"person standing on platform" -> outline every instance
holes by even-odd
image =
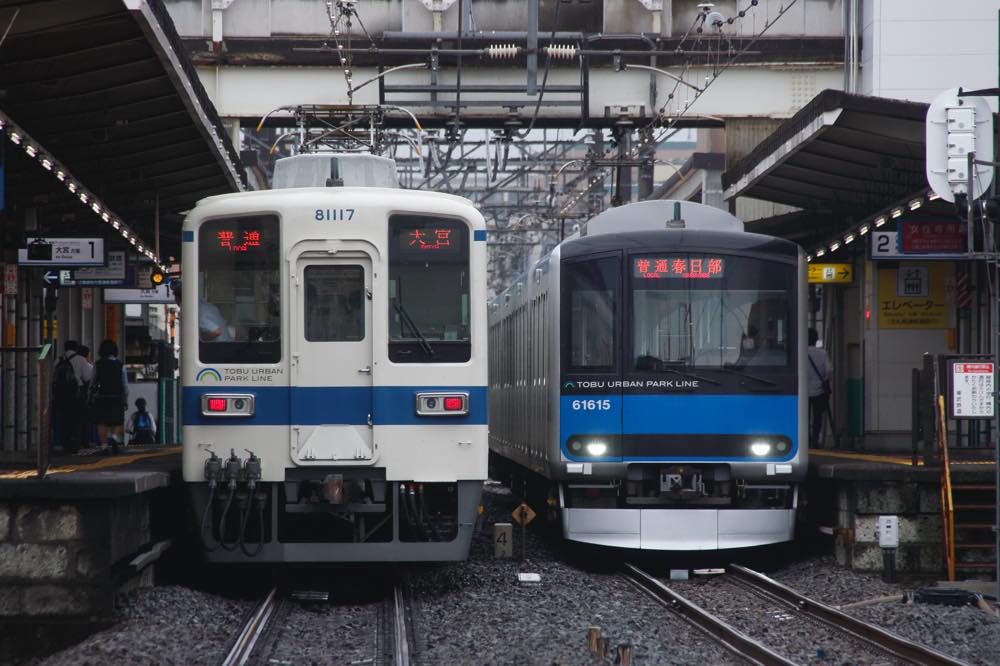
[[[100,443],[109,445],[116,454],[123,441],[122,433],[124,416],[128,403],[128,388],[127,375],[122,362],[118,357],[119,349],[113,340],[105,340],[99,346],[98,359],[94,366],[93,381],[91,387],[92,418],[97,425]]]
[[[807,385],[809,400],[810,424],[810,446],[820,447],[820,438],[823,432],[824,418],[829,412],[829,397],[831,393],[831,364],[826,351],[818,346],[819,336],[817,330],[811,327],[808,331],[808,342],[807,357],[809,365],[807,369]]]
[[[82,375],[77,369],[81,367],[78,354],[78,341],[70,340],[64,344],[64,353],[57,361],[53,369],[52,384],[53,434],[53,448],[68,453],[76,453],[82,443],[82,428],[80,424],[84,419],[85,412]]]
[[[74,361],[80,365],[79,376],[82,380],[81,397],[81,415],[80,422],[82,447],[91,447],[97,440],[96,427],[88,417],[87,408],[87,403],[90,392],[90,385],[93,379],[93,365],[90,360],[91,349],[86,345],[79,345]],[[81,363],[75,359],[81,359]]]

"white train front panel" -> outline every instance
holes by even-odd
[[[183,234],[184,289],[182,307],[184,403],[184,479],[191,484],[209,557],[218,560],[312,561],[461,559],[465,556],[487,463],[486,420],[485,232],[481,215],[465,200],[447,195],[378,188],[310,188],[228,195],[204,200],[188,215]]]

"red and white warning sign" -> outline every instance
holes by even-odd
[[[952,415],[956,418],[992,418],[994,414],[994,364],[990,362],[955,362],[952,366]]]
[[[81,296],[82,308],[85,310],[93,310],[93,289],[89,287],[81,288]]]
[[[18,264],[5,264],[4,269],[4,295],[16,295],[18,288]]]

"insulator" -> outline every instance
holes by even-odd
[[[553,44],[545,47],[544,51],[550,58],[570,60],[576,56],[577,50],[576,46],[568,44]]]
[[[494,44],[487,47],[487,54],[490,59],[507,59],[516,57],[520,53],[521,49],[520,47],[514,44]]]

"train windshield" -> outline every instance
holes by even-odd
[[[632,285],[632,309],[631,326],[633,369],[637,371],[669,371],[670,367],[685,366],[712,368],[754,366],[787,367],[792,363],[791,292],[794,281],[794,268],[787,264],[744,257],[720,255],[661,254],[630,257],[630,274]]]
[[[279,225],[276,216],[253,216],[210,220],[202,224],[199,233],[199,264],[197,293],[198,303],[199,357],[202,363],[227,363],[231,364],[276,363],[281,360],[280,327]]]
[[[465,223],[458,220],[416,215],[392,215],[389,220],[389,360],[398,363],[419,363],[464,362],[471,359],[469,289],[469,230]]]

